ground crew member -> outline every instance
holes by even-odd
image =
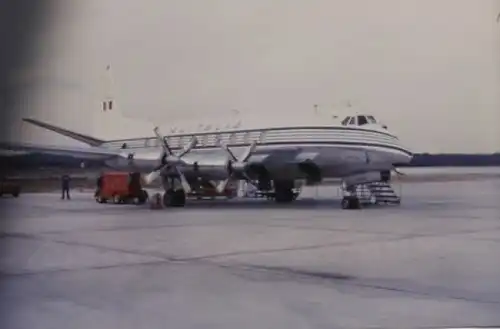
[[[97,197],[100,193],[102,188],[103,174],[102,175],[101,173],[97,179],[96,186],[95,197]]]
[[[70,183],[70,179],[69,175],[65,175],[67,174],[63,175],[61,180],[62,186],[62,195],[61,199],[65,199],[65,195],[68,200],[70,199],[69,190]]]

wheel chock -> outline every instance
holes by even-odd
[[[150,208],[153,209],[162,209],[163,207],[162,198],[160,193],[155,193],[150,199]]]

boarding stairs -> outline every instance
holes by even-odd
[[[391,185],[387,182],[372,182],[374,183],[361,184],[356,186],[356,195],[359,199],[362,204],[378,204],[399,205],[401,201],[401,196],[397,194]]]

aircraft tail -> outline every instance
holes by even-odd
[[[45,129],[73,139],[84,143],[90,146],[99,146],[103,144],[105,140],[100,139],[87,135],[76,132],[60,127],[44,122],[34,119],[26,118],[22,118],[23,121]]]
[[[95,113],[89,114],[93,116],[92,124],[93,130],[99,132],[100,135],[110,139],[120,139],[129,137],[129,131],[123,127],[142,127],[141,123],[134,119],[125,117],[121,112],[120,107],[117,103],[114,96],[114,85],[112,77],[110,64],[108,65],[102,78],[102,83],[99,90],[101,101],[99,113]],[[23,121],[42,128],[70,138],[77,141],[82,142],[90,146],[99,146],[110,140],[101,139],[77,132],[35,119],[29,118],[22,118]],[[149,133],[154,125],[144,122],[144,133]]]
[[[128,116],[123,112],[123,107],[117,94],[120,94],[113,76],[111,66],[108,64],[102,77],[102,81],[99,92],[100,96],[100,107],[99,111],[93,113],[93,130],[99,133],[99,136],[110,139],[121,139],[130,138],[132,133],[140,136],[149,135],[155,124],[136,118]]]

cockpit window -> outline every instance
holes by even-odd
[[[351,117],[350,122],[349,120],[349,125],[355,125],[355,120],[356,118],[355,117]]]
[[[374,124],[377,123],[377,122],[373,116],[367,116],[368,119],[370,123]]]
[[[366,116],[358,116],[358,125],[364,125],[368,123]]]
[[[345,118],[341,123],[343,125],[347,125],[348,122],[351,117],[349,116]]]

